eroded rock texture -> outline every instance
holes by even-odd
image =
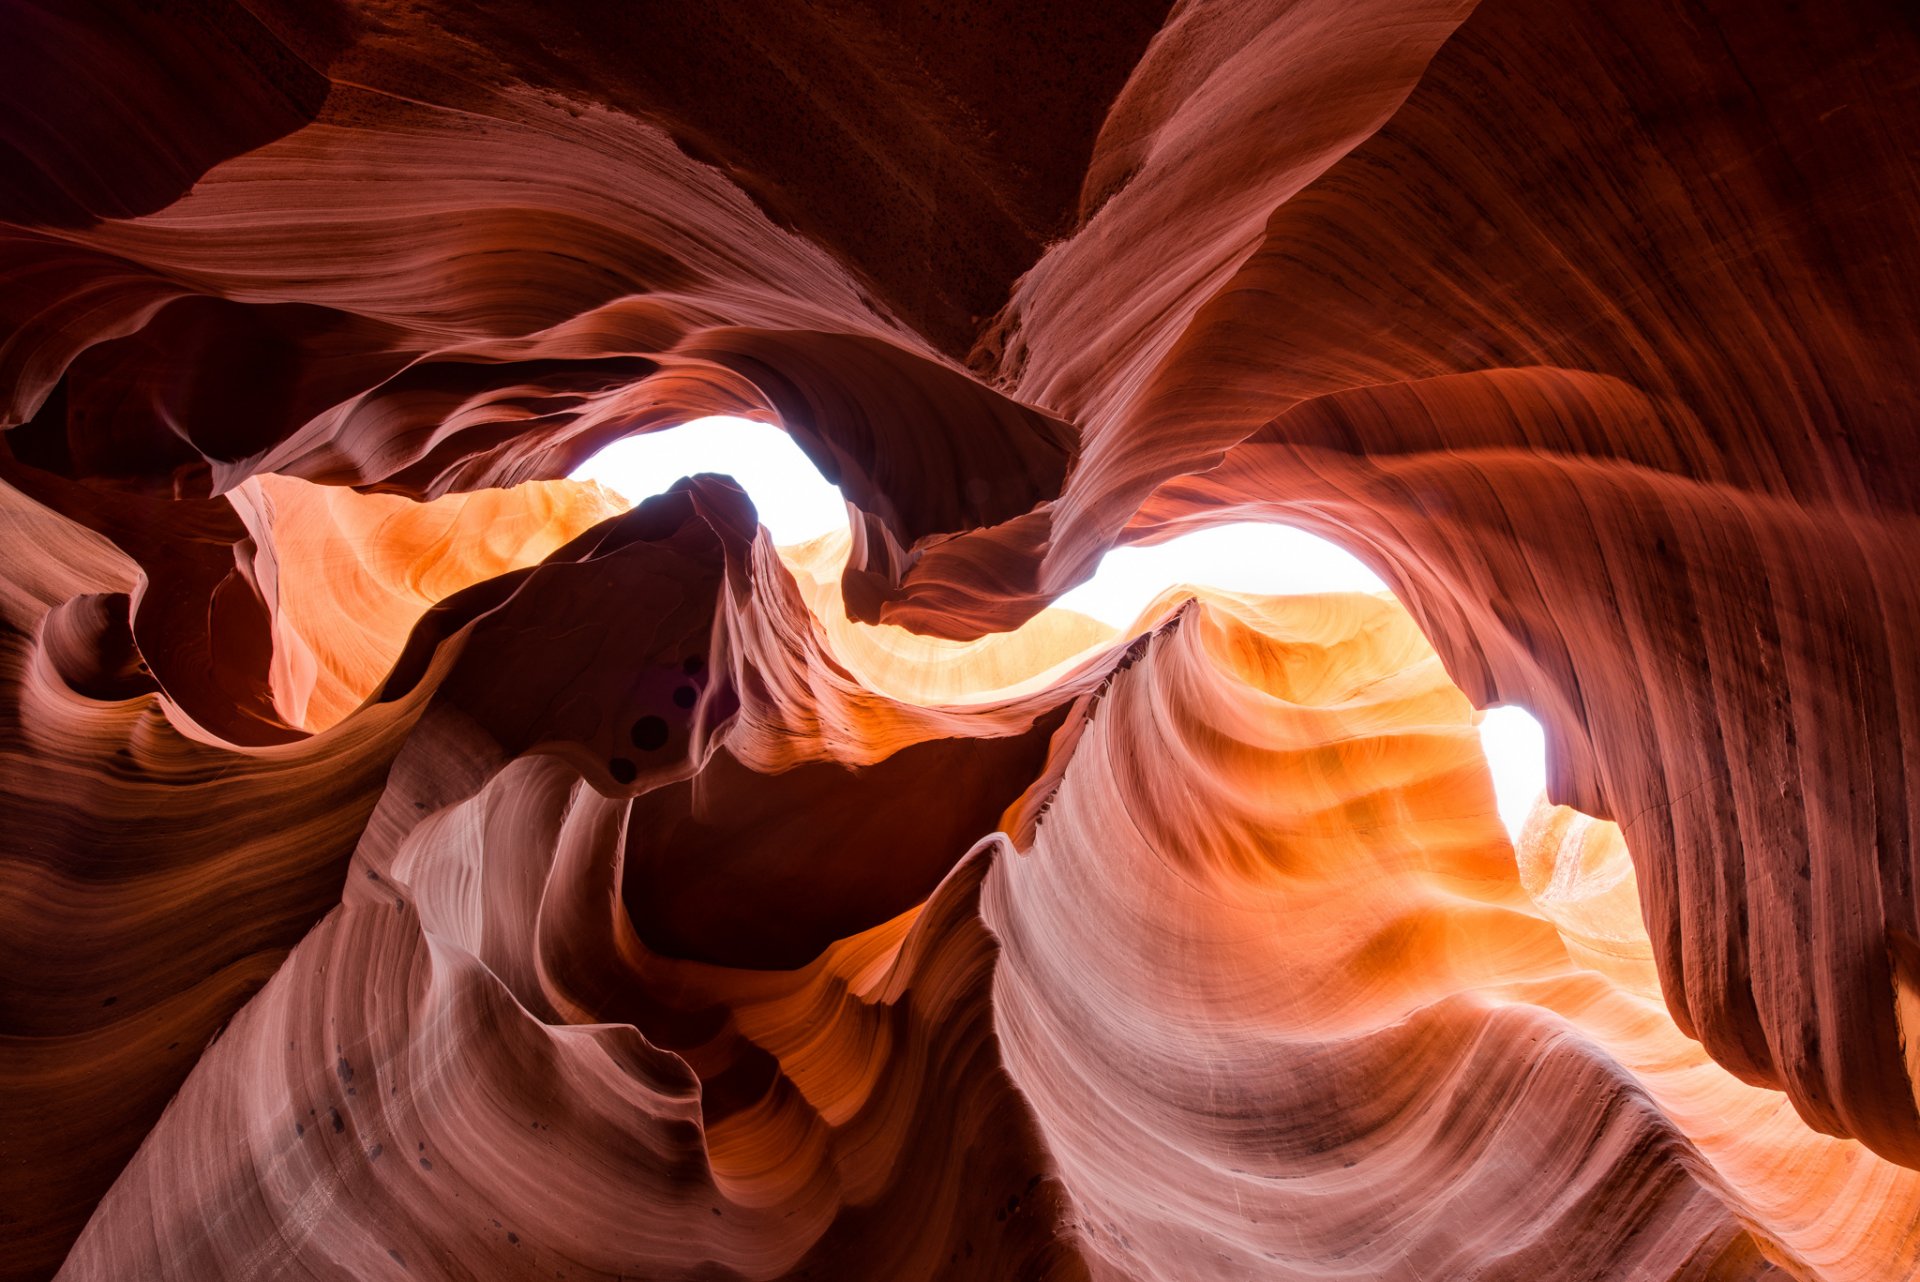
[[[1920,30],[1899,4],[1294,0],[888,6],[868,2],[544,5],[6,2],[0,24],[0,1278],[1904,1278],[1920,1272],[1920,911],[1915,892],[1920,330]],[[1367,558],[1400,598],[1167,598],[1122,632],[1044,606],[1115,545],[1250,515],[1321,531]],[[716,411],[780,422],[847,494],[851,535],[776,551],[730,482],[700,477],[636,509],[561,477],[608,441]],[[1548,725],[1552,784],[1516,846],[1497,823],[1472,708],[1506,700]]]

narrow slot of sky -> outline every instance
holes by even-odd
[[[1363,562],[1337,545],[1301,530],[1275,524],[1235,523],[1183,535],[1154,546],[1116,548],[1104,557],[1092,578],[1058,598],[1055,604],[1124,628],[1162,591],[1180,583],[1262,595],[1294,595],[1344,591],[1381,592],[1387,589]],[[574,479],[597,481],[633,504],[662,492],[683,476],[706,472],[731,475],[751,497],[776,546],[791,546],[848,526],[844,498],[784,431],[769,425],[733,417],[712,417],[618,441],[596,454],[573,473]],[[1508,831],[1516,835],[1545,781],[1544,735],[1537,721],[1522,708],[1508,706],[1487,710],[1479,731],[1493,775],[1499,811]]]

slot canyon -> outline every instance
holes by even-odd
[[[1920,15],[1904,0],[948,0],[487,0],[0,0],[0,1282],[382,1280],[1155,1282],[1920,1279]],[[781,429],[844,498],[845,527],[780,542],[734,477],[701,471],[635,500],[579,473],[608,449],[714,415]],[[1345,548],[1383,589],[1268,593],[1173,584],[1117,624],[1072,607],[1103,559],[1241,522],[1283,525]],[[1509,830],[1478,729],[1498,706],[1529,709],[1546,735],[1546,789]]]

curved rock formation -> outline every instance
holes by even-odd
[[[1920,909],[1915,890],[1919,475],[1908,440],[1920,350],[1920,31],[1896,4],[1276,0],[884,8],[864,0],[687,6],[218,2],[177,14],[110,0],[14,0],[0,19],[0,1277],[151,1277],[1908,1277],[1920,1272]],[[1250,516],[1318,530],[1364,556],[1402,600],[1167,598],[1125,631],[1043,607],[1115,545]],[[779,422],[849,498],[850,537],[776,551],[733,485],[701,477],[633,510],[563,476],[607,441],[715,411]],[[1514,849],[1497,826],[1470,719],[1494,701],[1535,708],[1550,736],[1550,796]]]

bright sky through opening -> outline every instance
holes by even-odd
[[[1125,628],[1158,593],[1176,584],[1191,584],[1262,595],[1293,595],[1343,591],[1382,592],[1386,587],[1361,561],[1329,541],[1284,525],[1242,523],[1214,527],[1152,546],[1118,548],[1106,554],[1092,579],[1062,595],[1055,604]],[[681,477],[703,472],[731,474],[750,495],[776,546],[795,545],[848,526],[845,501],[786,433],[775,427],[737,418],[713,417],[618,441],[575,470],[574,479],[598,481],[633,504],[666,489]],[[1501,818],[1515,835],[1545,782],[1544,736],[1537,722],[1522,708],[1489,709],[1481,726],[1482,743],[1493,774]]]

